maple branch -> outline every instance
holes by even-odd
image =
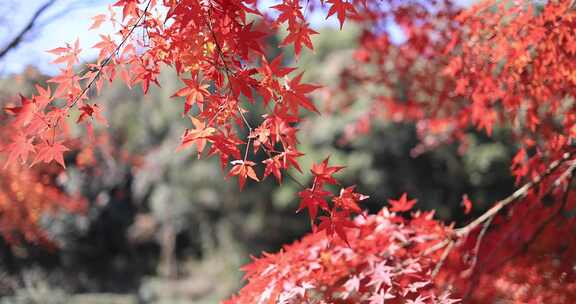
[[[25,35],[31,30],[32,30],[39,17],[51,6],[57,1],[55,0],[50,0],[45,2],[42,6],[38,8],[25,27],[12,39],[10,43],[0,51],[0,58],[4,57],[8,52],[18,46],[22,41]]]
[[[476,241],[475,246],[473,252],[471,265],[468,270],[471,272],[475,269],[476,265],[477,265],[480,248],[480,246],[485,235],[492,221],[495,217],[496,214],[495,214],[489,218],[486,222],[484,222],[482,229],[478,235]]]
[[[492,272],[519,256],[521,254],[527,251],[530,246],[544,230],[563,210],[567,202],[570,190],[570,187],[575,177],[574,172],[576,168],[576,160],[574,159],[568,169],[556,180],[554,182],[551,188],[559,187],[563,180],[569,176],[570,178],[568,182],[566,192],[565,190],[562,202],[558,209],[558,210],[551,215],[542,222],[528,240],[517,250],[513,253],[509,255],[495,265],[484,271],[487,272]],[[475,290],[478,281],[481,273],[474,273],[474,275],[464,294],[463,301],[469,298]],[[477,259],[477,256],[475,256],[475,263]],[[470,267],[470,271],[474,269]]]
[[[574,175],[573,173],[576,166],[576,162],[574,162],[566,172],[569,172],[570,178],[568,182],[566,191],[564,193],[562,203],[559,207],[557,211],[550,216],[543,222],[539,226],[536,231],[524,245],[521,251],[526,251],[535,240],[542,234],[544,230],[554,219],[557,216],[563,211],[567,203],[570,191],[570,187],[574,179]]]
[[[436,265],[434,269],[431,274],[431,279],[435,278],[450,253],[454,247],[456,243],[454,240],[450,240],[445,248],[439,261]]]
[[[569,170],[570,170],[569,176],[570,174],[570,178],[568,181],[566,190],[564,194],[563,201],[560,209],[559,212],[562,213],[567,204],[570,191],[570,188],[572,184],[575,179],[576,175],[575,176],[574,172],[576,169],[576,161],[574,161]]]
[[[479,217],[467,225],[463,227],[455,229],[453,234],[448,236],[447,238],[424,251],[420,256],[422,257],[427,256],[439,250],[444,249],[443,253],[433,272],[433,277],[437,274],[444,263],[448,255],[458,240],[466,236],[480,225],[484,225],[477,239],[475,247],[476,255],[474,263],[472,267],[476,265],[477,254],[482,240],[486,233],[493,219],[503,208],[527,195],[529,190],[538,185],[547,177],[557,170],[562,164],[572,158],[574,152],[565,152],[560,159],[556,160],[550,164],[543,174],[539,175],[529,182],[524,185],[509,196],[501,200]],[[565,177],[569,175],[573,177],[573,173],[576,168],[576,161],[573,161],[568,169],[563,173],[559,179],[555,181],[554,186],[558,186]],[[563,210],[562,206],[559,210]],[[563,200],[566,202],[567,198]]]
[[[566,190],[564,193],[561,205],[559,206],[558,210],[551,215],[542,222],[531,236],[523,245],[520,249],[515,252],[507,257],[489,270],[490,271],[497,269],[501,266],[512,260],[527,250],[534,241],[543,233],[545,228],[560,214],[561,214],[567,204],[570,191],[570,187],[572,183],[576,176],[574,172],[576,169],[576,161],[573,161],[567,170],[554,182],[553,187],[558,187],[564,179],[569,178]]]
[[[222,61],[231,91],[233,92],[232,83],[231,81],[230,70],[227,64],[223,55],[223,52],[218,41],[214,31],[210,22],[211,16],[211,12],[212,6],[210,5],[208,12],[209,18],[206,22],[212,36],[219,56]],[[253,128],[245,116],[239,104],[239,99],[236,105],[237,109],[245,125],[248,129],[248,137],[245,150],[243,162],[247,162],[251,141],[251,136]]]
[[[85,87],[81,92],[72,102],[68,107],[69,109],[73,107],[86,93],[95,83],[100,77],[102,73],[104,67],[108,65],[111,61],[119,52],[122,47],[126,42],[132,34],[136,28],[140,25],[143,19],[146,15],[152,1],[153,0],[148,0],[147,4],[142,14],[132,27],[131,27],[129,31],[123,38],[116,48],[103,60],[97,69],[97,72],[91,80]]]
[[[233,93],[231,78],[230,74],[230,70],[225,60],[222,49],[218,41],[214,31],[210,22],[210,19],[212,19],[211,12],[212,6],[211,4],[207,12],[209,18],[206,22],[211,34],[213,39],[219,56],[222,61],[229,84]],[[239,113],[244,123],[248,129],[250,134],[253,129],[251,125],[245,116],[238,102],[236,105]],[[250,141],[250,137],[246,148],[248,151]]]
[[[565,152],[560,159],[556,160],[550,164],[543,174],[537,176],[510,195],[497,203],[491,208],[483,214],[470,223],[463,227],[455,230],[456,236],[461,237],[468,235],[473,230],[495,215],[505,207],[518,200],[525,197],[530,189],[540,184],[542,180],[554,172],[562,164],[567,161],[573,156],[573,152]]]
[[[230,88],[233,93],[231,78],[230,74],[230,70],[227,64],[223,55],[223,52],[211,25],[210,21],[211,17],[211,12],[212,6],[210,5],[208,12],[209,18],[206,22],[212,36],[219,56],[222,61],[229,84]],[[251,125],[243,113],[238,101],[236,104],[238,112],[240,115],[244,123],[248,129],[249,134],[245,150],[244,159],[244,163],[247,159],[249,150],[250,149],[251,139],[250,135],[251,135],[253,129]]]
[[[77,103],[96,82],[100,77],[102,73],[104,67],[108,65],[111,61],[114,56],[117,55],[122,47],[132,34],[139,25],[146,14],[151,4],[152,0],[148,0],[147,4],[143,12],[143,13],[131,28],[128,33],[124,36],[122,40],[113,52],[112,52],[103,60],[99,66],[95,75],[79,94],[74,98],[70,104],[64,107],[70,109],[76,105]],[[56,121],[53,126],[53,132],[52,144],[54,144],[56,129],[58,126],[61,119],[60,116]]]
[[[306,188],[305,185],[296,178],[287,170],[286,169],[285,173],[291,180],[301,188],[303,189]],[[271,158],[273,157],[271,153],[272,152],[283,153],[278,151],[271,151],[268,149],[263,145],[262,146],[263,150],[267,153],[268,157]],[[273,111],[267,103],[266,108],[271,112]],[[283,149],[286,150],[283,140],[281,138]]]
[[[562,203],[556,211],[542,222],[528,240],[517,250],[500,261],[489,269],[485,270],[485,272],[492,272],[509,262],[528,250],[529,246],[537,239],[540,234],[544,232],[545,227],[549,225],[562,211],[566,204],[570,190],[570,186],[574,177],[574,171],[576,168],[576,161],[573,159],[570,165],[554,182],[550,189],[553,189],[560,186],[563,180],[570,176],[562,202]],[[479,279],[480,273],[474,273],[471,284],[467,288],[463,298],[467,300],[474,291],[477,283]],[[487,255],[489,256],[494,253],[494,249]],[[505,241],[513,234],[509,234]]]
[[[430,247],[421,254],[421,257],[430,255],[431,254],[443,248],[451,242],[452,240],[448,238],[447,238],[442,241],[438,243],[431,247]]]
[[[231,72],[224,58],[222,49],[218,41],[214,31],[210,22],[211,16],[211,12],[212,6],[207,10],[209,19],[205,21],[210,31],[210,33],[214,41],[217,52],[224,66],[225,73],[229,81],[230,88],[232,91],[232,85],[230,73]],[[243,121],[249,132],[249,135],[244,158],[244,161],[246,161],[251,140],[250,136],[253,130],[253,128],[244,114],[238,102],[237,104],[237,109]],[[299,186],[302,188],[305,188],[305,186],[291,174],[286,170],[286,175]],[[266,152],[269,157],[272,158],[271,152],[262,144],[262,149]],[[217,112],[215,116],[217,116]]]

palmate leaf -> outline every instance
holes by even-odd
[[[63,157],[64,152],[69,151],[69,148],[65,147],[62,142],[43,142],[36,146],[38,151],[34,160],[31,165],[33,165],[39,162],[43,162],[48,163],[55,161],[59,164],[64,168],[66,168],[65,163]]]

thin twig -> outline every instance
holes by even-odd
[[[205,21],[207,25],[215,45],[218,55],[222,61],[227,79],[228,79],[231,91],[233,91],[232,86],[231,77],[230,73],[231,73],[230,69],[227,64],[223,54],[223,51],[217,38],[210,22],[211,17],[211,5],[208,11],[208,15],[209,19]],[[245,153],[244,160],[246,160],[250,144],[250,136],[253,130],[253,128],[244,114],[238,102],[237,105],[237,109],[245,126],[248,129],[249,135]],[[291,174],[286,170],[286,175],[293,181],[302,188],[306,188],[303,184]],[[262,146],[263,150],[267,153],[270,158],[272,157],[271,152],[264,146]]]
[[[514,259],[522,253],[526,251],[537,238],[543,233],[545,228],[551,223],[552,223],[557,216],[562,213],[567,203],[570,191],[570,187],[575,177],[574,172],[576,169],[576,161],[554,182],[554,187],[558,187],[563,179],[567,178],[569,176],[570,178],[568,182],[566,190],[563,196],[562,203],[555,212],[543,221],[538,227],[532,235],[524,244],[522,247],[488,270],[488,271],[492,271],[499,268],[501,266]]]
[[[473,271],[476,266],[478,260],[480,248],[483,239],[492,221],[495,217],[495,215],[494,215],[488,219],[484,224],[482,229],[478,235],[476,241],[475,247],[474,248],[472,260],[471,265],[469,269],[471,271]]]
[[[440,259],[436,265],[434,269],[431,274],[431,278],[433,279],[437,275],[448,256],[449,254],[452,250],[456,242],[454,240],[450,240],[448,244],[445,248]]]
[[[136,22],[131,28],[129,32],[125,35],[119,45],[115,49],[115,50],[108,55],[101,63],[96,74],[76,98],[72,102],[67,108],[72,108],[86,93],[95,83],[102,73],[104,67],[108,65],[114,56],[119,53],[120,50],[135,30],[140,24],[143,19],[146,15],[149,8],[152,0],[149,0],[142,14]]]
[[[51,6],[57,1],[55,0],[50,0],[45,3],[36,11],[27,24],[7,45],[7,46],[3,48],[0,52],[0,58],[4,57],[9,51],[17,47],[22,41],[25,35],[31,30],[32,30],[39,17]]]
[[[567,189],[564,195],[563,201],[556,212],[550,216],[543,222],[539,226],[529,239],[523,245],[523,246],[488,269],[484,270],[484,272],[491,272],[499,268],[503,265],[514,259],[522,253],[526,251],[529,247],[538,237],[544,230],[544,228],[552,222],[557,215],[561,213],[567,201],[570,185],[574,177],[573,173],[576,168],[576,161],[572,161],[572,163],[567,170],[560,175],[554,182],[551,188],[551,190],[561,185],[563,180],[570,176],[570,181],[568,182]],[[474,291],[477,285],[476,285],[479,279],[479,273],[475,273],[463,296],[464,301],[469,298]],[[494,253],[494,249],[493,249],[484,260],[489,260],[490,256]],[[508,234],[508,236],[500,242],[505,242],[514,234]],[[473,271],[473,268],[469,269]]]
[[[230,89],[233,93],[234,91],[232,87],[232,83],[229,68],[224,58],[222,49],[218,41],[214,31],[210,22],[211,16],[211,12],[212,6],[210,5],[208,12],[209,18],[206,22],[213,38],[218,54],[221,59],[224,66]],[[239,103],[239,98],[236,104],[238,112],[240,115],[245,125],[248,129],[248,139],[246,144],[244,157],[243,161],[246,162],[247,160],[250,147],[251,143],[251,136],[253,129],[251,125],[245,116]]]
[[[77,103],[95,83],[102,73],[104,67],[107,66],[115,55],[118,54],[121,48],[141,22],[143,18],[146,14],[148,10],[152,0],[149,0],[142,14],[136,22],[131,28],[129,32],[125,35],[120,43],[113,52],[112,52],[103,60],[98,68],[98,70],[94,76],[91,80],[78,95],[74,98],[70,104],[64,107],[70,109],[76,105]],[[54,130],[54,135],[52,140],[52,144],[54,144],[55,138],[55,132],[60,122],[61,118],[60,116],[56,121],[53,126]]]
[[[427,256],[443,248],[449,243],[452,242],[450,241],[452,240],[447,238],[433,246],[424,251],[421,255],[422,256]]]

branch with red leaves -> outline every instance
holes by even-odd
[[[547,178],[554,173],[566,162],[572,162],[566,171],[554,182],[554,186],[559,186],[561,181],[565,180],[568,176],[572,177],[576,166],[576,160],[573,158],[574,152],[564,152],[560,158],[552,162],[544,172],[522,186],[509,196],[499,201],[487,211],[468,224],[460,228],[455,229],[453,234],[448,238],[429,248],[423,255],[431,254],[439,250],[444,249],[442,256],[433,272],[433,277],[437,274],[451,251],[453,250],[455,244],[461,239],[465,238],[479,227],[483,226],[476,240],[476,244],[474,248],[473,256],[472,269],[474,268],[477,258],[480,244],[492,221],[499,213],[503,209],[511,204],[520,200]],[[548,219],[545,223],[549,223]]]

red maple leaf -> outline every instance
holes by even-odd
[[[33,118],[35,111],[35,104],[33,100],[27,98],[22,95],[20,95],[21,102],[21,106],[5,107],[4,110],[8,113],[16,116],[14,123],[16,125],[25,126],[29,124]]]
[[[99,49],[100,49],[100,51],[98,57],[100,58],[104,58],[110,54],[114,53],[116,50],[117,46],[113,39],[108,35],[100,35],[101,41],[95,44],[92,48]]]
[[[300,199],[300,205],[297,211],[299,212],[305,208],[308,208],[309,216],[312,222],[314,222],[318,212],[319,207],[327,211],[330,209],[325,199],[325,197],[332,195],[330,192],[317,188],[312,189],[308,188],[298,193]]]
[[[56,83],[57,87],[54,93],[54,98],[67,98],[71,100],[75,98],[76,94],[81,92],[81,89],[79,83],[81,79],[78,75],[76,75],[72,67],[70,65],[65,69],[61,69],[61,72],[56,76],[51,78],[46,82],[52,83]],[[87,95],[85,93],[80,99],[86,99]]]
[[[46,52],[59,56],[55,60],[50,62],[55,64],[64,63],[69,67],[71,67],[75,64],[79,62],[79,58],[78,57],[81,51],[79,43],[79,39],[76,40],[73,46],[68,43],[67,42],[65,47],[60,47],[49,50]]]
[[[172,97],[178,96],[181,97],[185,97],[185,105],[183,114],[187,114],[191,108],[195,103],[199,104],[200,109],[202,109],[202,105],[204,101],[205,96],[211,95],[210,94],[207,89],[208,89],[209,85],[205,84],[200,84],[194,79],[181,79],[186,85],[186,87],[182,88],[172,95]]]
[[[253,168],[252,168],[256,163],[249,161],[237,160],[232,162],[233,166],[234,165],[229,173],[229,176],[233,176],[235,175],[239,177],[239,182],[240,190],[242,190],[245,184],[247,177],[248,177],[256,181],[260,181],[259,180]]]
[[[391,292],[390,294],[390,289],[389,289],[385,291],[384,289],[380,289],[380,291],[372,295],[368,300],[370,301],[369,304],[384,304],[388,299],[392,299],[396,297]]]
[[[9,144],[6,149],[9,153],[8,158],[5,163],[4,168],[8,167],[12,163],[19,158],[24,163],[28,158],[28,154],[31,152],[35,152],[35,149],[32,143],[33,137],[28,139],[22,134],[17,134],[13,139],[12,143]]]
[[[297,69],[290,67],[286,67],[282,66],[283,59],[283,55],[281,54],[278,56],[269,63],[263,55],[262,59],[262,63],[260,69],[259,67],[259,72],[269,77],[283,77],[287,75]]]
[[[342,166],[331,166],[333,167],[328,166],[329,157],[323,161],[319,164],[313,164],[312,166],[311,173],[315,176],[315,180],[318,186],[322,185],[325,182],[331,184],[338,184],[337,180],[331,176],[346,167]]]
[[[38,145],[38,151],[34,160],[32,164],[33,165],[41,161],[46,163],[50,163],[51,161],[55,161],[59,164],[64,168],[66,167],[63,157],[63,153],[70,150],[60,142],[48,143],[50,142],[43,142]]]
[[[302,45],[305,45],[308,49],[313,50],[313,45],[310,36],[318,33],[310,28],[307,23],[303,22],[303,23],[297,25],[291,28],[289,26],[289,33],[287,37],[282,41],[281,46],[285,46],[292,43],[294,45],[294,49],[296,57],[299,57],[302,49]]]
[[[108,123],[106,119],[102,114],[102,110],[97,104],[89,105],[91,104],[86,104],[81,107],[80,108],[81,113],[79,117],[78,118],[77,123],[80,123],[88,118],[93,117],[100,123],[105,126],[108,126]]]
[[[462,198],[462,203],[461,203],[464,208],[464,212],[465,214],[469,214],[471,212],[473,205],[473,204],[469,198],[467,194],[464,194]]]
[[[46,89],[39,85],[35,85],[36,89],[38,93],[38,95],[34,96],[34,100],[39,110],[43,110],[53,99],[51,95],[51,90],[50,86],[46,86]]]
[[[331,16],[335,14],[336,14],[340,24],[340,29],[342,29],[346,16],[348,10],[351,13],[356,13],[356,9],[354,7],[350,2],[341,0],[328,0],[327,2],[332,4],[326,18],[327,19]]]
[[[192,145],[192,144],[196,144],[197,148],[198,158],[200,158],[203,151],[206,145],[208,138],[217,130],[211,127],[206,127],[205,123],[191,116],[190,117],[191,120],[196,129],[187,129],[182,137],[180,146],[176,149],[179,151],[188,147]]]
[[[244,143],[235,136],[228,136],[220,132],[221,133],[214,134],[206,138],[213,142],[213,144],[208,154],[211,156],[218,153],[222,156],[226,157],[231,156],[237,159],[241,158],[240,150],[237,146]]]
[[[390,200],[388,201],[391,206],[393,206],[389,209],[393,212],[403,212],[408,211],[413,208],[417,200],[416,199],[408,200],[407,195],[406,193],[403,193],[399,200]]]
[[[107,16],[104,14],[100,14],[91,18],[93,21],[92,25],[90,26],[89,30],[91,30],[99,28],[104,21],[105,21]]]
[[[286,151],[281,154],[280,154],[282,158],[283,164],[283,169],[287,169],[291,166],[293,166],[297,170],[302,173],[302,171],[298,162],[296,159],[298,157],[304,156],[305,154],[293,149],[289,148]]]
[[[282,167],[282,163],[280,159],[280,155],[276,155],[276,156],[267,159],[262,162],[266,165],[264,173],[264,178],[265,178],[272,173],[280,184],[282,181],[282,175],[281,171]]]
[[[340,190],[340,196],[333,198],[334,205],[342,209],[350,212],[359,213],[361,212],[361,208],[360,208],[357,203],[368,198],[368,196],[363,195],[359,193],[354,193],[355,186],[351,186]]]
[[[120,0],[113,4],[113,6],[119,6],[123,8],[123,16],[122,20],[123,20],[128,16],[138,17],[139,16],[138,7],[139,0]]]
[[[301,106],[306,109],[313,112],[319,113],[312,101],[305,95],[321,87],[319,86],[310,84],[300,83],[303,73],[301,73],[287,83],[287,89],[284,93],[284,98],[288,103],[291,110],[294,114],[298,114],[298,106]]]
[[[328,237],[332,237],[335,232],[350,248],[347,236],[347,232],[348,228],[355,228],[358,226],[348,217],[350,216],[349,212],[343,211],[334,211],[328,216],[321,216],[320,219],[319,231],[325,230]]]
[[[249,50],[251,49],[258,53],[263,55],[264,53],[262,46],[262,39],[268,35],[263,32],[252,29],[254,22],[252,22],[242,27],[238,34],[238,41],[240,42],[238,46],[238,51],[240,55],[244,58],[248,58]]]
[[[295,26],[298,21],[304,20],[304,16],[301,10],[300,1],[298,0],[284,0],[283,3],[270,7],[281,12],[276,20],[277,25],[278,24],[288,21],[289,27]]]
[[[294,150],[289,149],[284,152],[273,157],[265,160],[263,162],[266,166],[264,174],[264,178],[273,173],[280,184],[282,180],[282,176],[281,171],[283,169],[287,170],[292,166],[300,172],[302,172],[296,158],[304,155],[304,154]]]

